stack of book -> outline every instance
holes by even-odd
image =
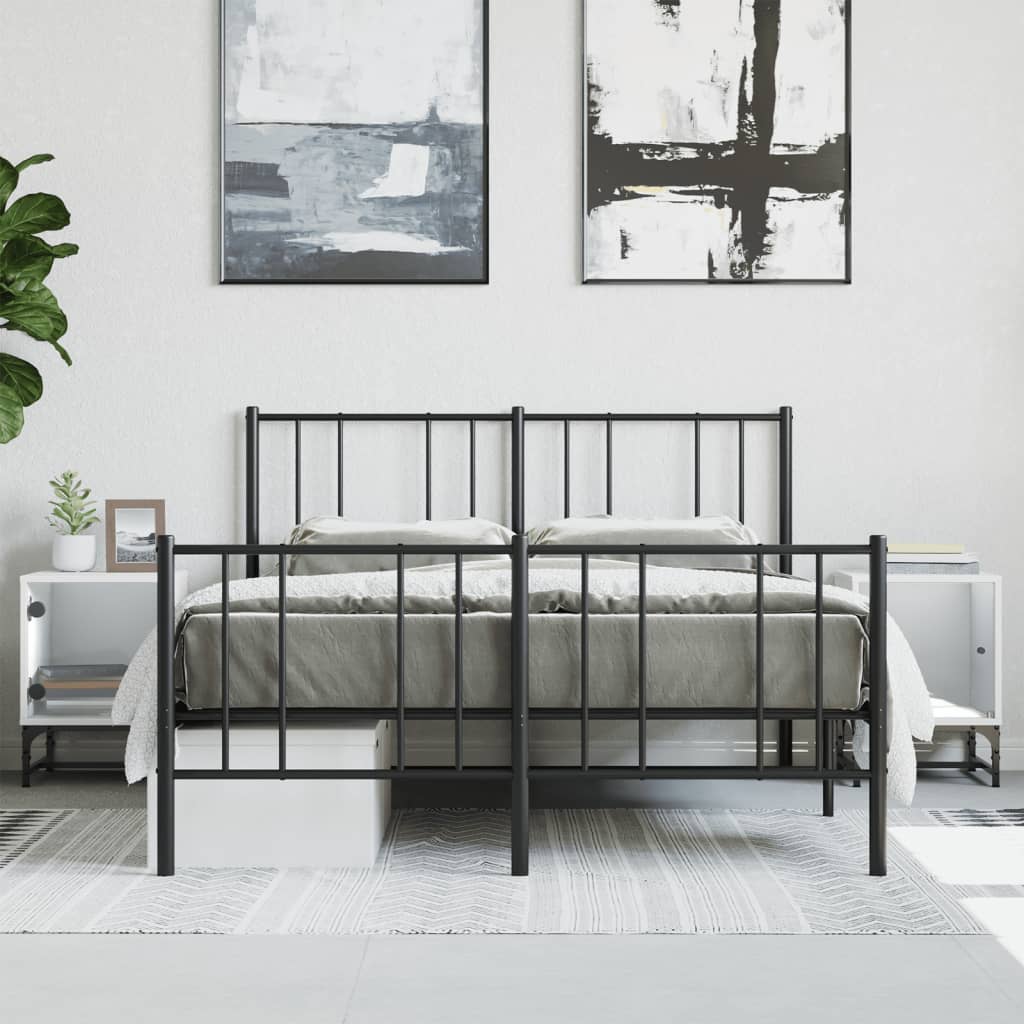
[[[888,572],[896,574],[978,574],[980,570],[978,554],[965,551],[964,545],[946,544],[907,544],[891,543],[888,547]]]
[[[40,666],[29,689],[29,697],[48,711],[59,710],[87,712],[109,704],[113,701],[127,666],[123,664],[78,664],[57,666],[49,665]]]

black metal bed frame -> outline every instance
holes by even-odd
[[[356,779],[501,780],[511,785],[511,870],[514,875],[528,874],[530,781],[542,778],[653,779],[814,779],[823,782],[823,815],[833,815],[835,781],[869,782],[869,871],[874,876],[886,875],[886,539],[877,534],[861,545],[798,545],[792,543],[792,408],[766,414],[528,414],[519,406],[507,414],[267,414],[251,406],[246,413],[246,544],[176,544],[172,535],[158,537],[158,668],[157,869],[159,875],[174,875],[174,800],[176,779]],[[525,532],[525,425],[531,421],[563,424],[564,511],[571,513],[571,427],[578,422],[605,423],[606,512],[613,508],[613,432],[616,422],[692,423],[694,440],[694,514],[701,513],[701,424],[726,422],[738,424],[739,520],[745,517],[746,423],[778,424],[779,543],[751,545],[529,545]],[[345,513],[345,423],[416,422],[425,425],[426,517],[432,512],[432,423],[466,423],[469,433],[469,511],[476,514],[476,425],[484,421],[511,425],[511,524],[514,536],[510,545],[270,545],[259,542],[260,424],[285,421],[294,424],[296,522],[302,519],[302,423],[337,423],[337,512]],[[382,708],[289,708],[287,702],[287,556],[316,554],[393,556],[397,572],[396,647],[396,703]],[[646,694],[647,558],[662,555],[750,555],[755,559],[755,704],[750,707],[648,707]],[[558,556],[579,558],[581,567],[580,656],[580,707],[565,708],[529,707],[529,559]],[[454,706],[441,708],[408,706],[405,697],[405,558],[418,555],[442,555],[454,558]],[[592,708],[589,702],[589,559],[615,555],[636,557],[638,578],[638,701],[636,707]],[[812,556],[815,564],[814,708],[769,708],[765,706],[764,597],[765,558],[777,558],[782,572],[791,572],[793,556]],[[464,707],[462,586],[464,558],[479,555],[507,556],[512,566],[510,708],[468,708]],[[260,555],[278,557],[278,627],[277,706],[269,709],[231,709],[229,699],[230,557],[245,556],[247,577],[258,576]],[[213,556],[221,559],[221,708],[190,711],[176,705],[174,677],[175,632],[174,571],[178,556]],[[824,708],[824,557],[835,555],[868,557],[870,573],[868,704],[857,711]],[[388,719],[395,722],[396,755],[391,769],[292,769],[287,764],[288,723],[312,720]],[[755,722],[756,762],[750,766],[649,765],[647,754],[647,723],[658,720],[726,720]],[[566,720],[580,723],[580,764],[542,767],[529,765],[529,727],[531,720]],[[236,723],[270,721],[278,727],[278,766],[274,769],[234,769],[230,763],[230,727]],[[445,720],[454,722],[454,755],[451,767],[419,767],[406,764],[406,722],[416,720]],[[595,766],[590,763],[590,722],[598,720],[636,721],[638,728],[638,760],[633,766]],[[467,767],[464,762],[464,723],[470,720],[509,721],[512,751],[509,765],[500,767]],[[220,769],[176,769],[174,728],[191,722],[219,722],[222,740]],[[870,767],[862,770],[842,755],[839,725],[851,719],[869,723]],[[792,725],[797,719],[815,722],[815,763],[805,767],[792,764]],[[778,722],[778,764],[765,764],[765,723]]]

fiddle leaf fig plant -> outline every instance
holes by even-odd
[[[11,201],[24,169],[53,160],[51,154],[38,154],[15,164],[0,156],[0,331],[19,332],[53,347],[67,365],[71,365],[71,358],[59,341],[68,330],[68,322],[54,295],[44,284],[56,260],[77,254],[78,246],[71,243],[53,244],[38,236],[42,233],[59,230],[70,224],[70,215],[60,198],[46,193],[30,193]],[[32,363],[6,352],[0,352],[0,444],[7,443],[20,434],[24,424],[24,409],[38,401],[44,392],[41,374]]]
[[[81,534],[90,526],[100,522],[94,501],[90,501],[91,489],[84,487],[78,475],[73,470],[68,470],[49,481],[57,500],[49,502],[53,511],[47,518],[49,524],[61,534],[75,536]]]

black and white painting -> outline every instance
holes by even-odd
[[[735,282],[806,281],[849,281],[848,0],[586,0],[586,131],[584,279]]]
[[[487,277],[486,0],[223,0],[223,279],[227,282],[485,282]]]

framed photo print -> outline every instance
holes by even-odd
[[[108,572],[156,572],[156,539],[158,535],[166,532],[165,515],[165,502],[161,499],[145,499],[123,500],[112,499],[106,501],[106,547]]]
[[[584,160],[584,282],[635,281],[741,283],[850,282],[850,0],[585,0]]]
[[[484,283],[488,282],[487,24],[488,0],[222,0],[222,279],[223,283]]]

